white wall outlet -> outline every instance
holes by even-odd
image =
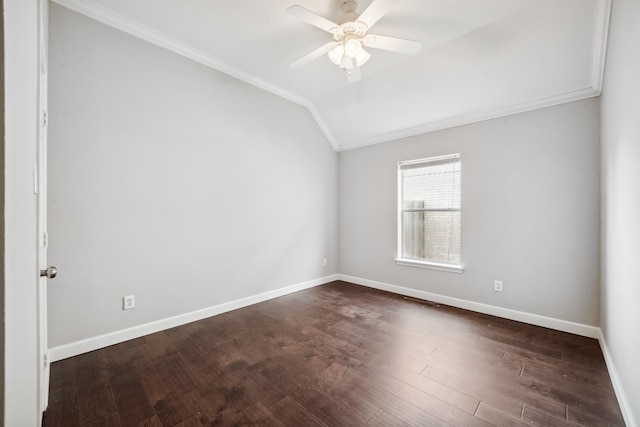
[[[123,310],[126,310],[135,308],[135,295],[130,295],[128,296],[124,296],[123,299]]]
[[[327,259],[325,259],[327,258],[323,259],[322,265],[323,267],[327,267],[328,263]]]
[[[503,282],[499,280],[495,280],[494,283],[494,291],[498,292],[502,292],[503,290]]]

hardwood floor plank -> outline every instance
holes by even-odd
[[[411,425],[403,420],[388,412],[383,409],[379,409],[367,422],[366,425],[370,427],[387,427],[391,426],[402,427],[410,427]]]
[[[408,402],[402,398],[383,388],[368,387],[364,384],[356,382],[352,384],[362,395],[366,399],[375,405],[398,418],[411,425],[420,426],[436,426],[449,427],[453,425],[434,415],[425,409]]]
[[[158,417],[153,416],[155,417],[152,417],[147,420],[145,420],[136,426],[137,427],[162,427],[162,425],[158,419]]]
[[[268,426],[279,427],[288,427],[284,423],[277,419],[269,409],[264,406],[261,402],[257,402],[249,407],[242,411],[241,415],[245,418],[246,425]]]
[[[625,426],[597,341],[590,339],[376,290],[343,282],[333,282],[54,363],[51,367],[50,404],[44,416],[43,426],[84,427],[115,426],[156,427],[198,427],[243,425],[302,426],[513,426],[530,425],[557,426]]]
[[[550,360],[543,356],[527,354],[517,354],[506,352],[504,358],[504,360],[524,368],[531,374],[535,375],[536,372],[557,372],[558,375],[565,377],[569,381],[574,381],[579,386],[591,387],[612,395],[615,394],[609,377],[607,372],[593,368],[589,366],[583,366],[561,360]]]
[[[460,377],[446,371],[446,367],[443,371],[431,365],[421,374],[462,391],[481,400],[483,404],[489,405],[493,409],[503,412],[506,417],[520,418],[524,405],[556,418],[564,418],[566,407],[565,403],[539,389],[537,384],[529,384],[518,377],[502,378],[493,375],[487,376],[481,374],[471,377],[464,373]],[[455,369],[447,369],[451,371]]]
[[[328,327],[321,324],[315,324],[314,328],[323,332],[327,335],[331,336],[338,340],[337,342],[346,343],[346,345],[354,347],[365,353],[369,354],[378,352],[382,348],[384,347],[384,343],[379,342],[364,338],[354,334],[341,328],[335,328],[335,324]],[[361,352],[359,357],[363,357]]]
[[[471,414],[474,414],[480,402],[480,400],[464,393],[423,376],[414,374],[416,373],[406,369],[398,365],[394,366],[390,365],[381,365],[375,364],[371,365],[365,362],[363,367],[374,376],[381,373],[387,375],[405,383],[417,389]]]
[[[192,376],[185,363],[179,355],[170,355],[158,358],[152,365],[140,370],[139,374],[150,403],[153,405],[161,399],[171,394],[185,394],[199,387],[200,383],[196,378]]]
[[[609,379],[591,369],[587,368],[576,367],[572,364],[566,364],[561,362],[552,364],[536,361],[524,360],[520,359],[521,363],[524,368],[523,373],[523,377],[532,377],[549,382],[561,384],[565,389],[574,390],[577,388],[583,388],[594,391],[594,395],[599,401],[598,394],[605,394],[609,397],[615,397],[615,393]]]
[[[562,353],[587,355],[598,359],[601,357],[600,347],[596,339],[584,337],[572,334],[549,330],[547,334],[534,335],[530,343],[558,351]]]
[[[260,402],[267,406],[271,405],[285,397],[285,392],[279,388],[274,386],[269,380],[262,375],[256,374],[253,367],[242,365],[232,370],[228,373],[228,377],[235,388],[241,389],[249,402]]]
[[[543,427],[550,426],[563,426],[570,425],[566,417],[566,409],[565,414],[557,415],[553,415],[543,411],[539,410],[534,407],[525,404],[522,418],[527,424],[532,425]]]
[[[545,401],[552,399],[574,408],[581,408],[585,411],[591,412],[593,415],[602,414],[607,418],[613,419],[619,412],[619,408],[613,397],[602,393],[590,387],[584,387],[576,388],[566,382],[561,378],[545,376],[531,376],[523,375],[522,385],[532,390],[539,396],[546,398]],[[582,391],[579,394],[574,392],[578,389]]]
[[[468,347],[447,343],[443,343],[431,355],[426,358],[427,363],[445,369],[455,369],[454,374],[463,375],[469,378],[475,378],[479,380],[490,380],[498,378],[518,377],[521,373],[521,367],[508,363],[504,363],[504,352],[494,352],[490,353],[481,351],[474,347]]]
[[[239,405],[235,405],[238,400],[242,402],[243,396],[235,391],[223,388],[203,388],[201,395],[195,403],[197,410],[192,417],[197,415],[199,421],[203,426],[216,425],[231,425],[238,421],[238,412],[235,408],[245,408],[249,406],[246,401]]]
[[[93,420],[87,423],[81,424],[85,427],[120,427],[121,425],[117,412],[112,412],[99,418]],[[155,425],[158,427],[161,427],[160,423]]]
[[[82,384],[82,385],[108,382],[108,373],[105,366],[100,359],[98,353],[92,352],[87,354],[85,358],[80,358],[75,361],[74,372],[75,376],[74,377],[77,384]]]
[[[358,380],[358,384],[366,388],[378,388],[386,390],[417,407],[422,408],[439,418],[454,425],[477,426],[488,426],[489,424],[460,409],[440,399],[430,395],[400,380],[379,372],[358,370],[350,375]]]
[[[53,426],[65,426],[64,421],[67,420],[69,426],[80,426],[80,420],[78,403],[78,390],[74,388],[66,388],[64,389],[59,389],[54,391],[50,391],[49,398],[49,406],[44,415],[44,419],[43,424]]]
[[[80,424],[84,424],[112,413],[116,412],[116,407],[112,392],[107,380],[102,379],[100,382],[91,382],[78,388],[77,405]]]
[[[76,386],[76,361],[80,359],[76,357],[69,358],[59,361],[50,365],[50,394],[53,394],[61,390],[66,390],[71,389]]]
[[[349,336],[356,337],[363,341],[375,343],[378,345],[382,346],[389,342],[392,338],[390,334],[383,332],[376,328],[371,328],[362,326],[354,322],[342,321],[334,325],[331,329],[343,332]]]
[[[376,319],[382,316],[382,314],[356,305],[350,304],[344,304],[339,306],[338,307],[337,312],[343,315],[353,319],[358,319],[362,318],[367,319]]]
[[[291,389],[291,397],[301,404],[312,414],[326,424],[332,426],[342,425],[349,426],[363,426],[365,421],[354,415],[353,408],[320,391],[317,387],[307,384],[302,385]]]
[[[475,395],[470,390],[481,386],[495,395],[505,397],[516,396],[524,402],[535,405],[551,413],[564,411],[565,402],[561,400],[557,394],[549,393],[544,384],[534,383],[508,370],[502,370],[495,364],[485,365],[471,362],[457,361],[453,363],[434,356],[429,360],[430,364],[423,374],[428,373],[435,367],[459,378],[464,378],[459,390],[468,394]]]
[[[155,412],[149,400],[141,380],[136,374],[125,374],[116,377],[111,380],[113,394],[122,426],[129,426],[138,424],[154,416]]]
[[[619,412],[612,409],[601,411],[599,407],[579,405],[569,405],[567,408],[567,417],[569,421],[578,425],[587,426],[591,425],[608,426],[624,426],[624,420]]]
[[[493,425],[500,427],[519,427],[527,425],[526,422],[518,417],[508,415],[503,411],[493,407],[485,402],[481,402],[475,415]]]
[[[581,366],[587,366],[600,371],[606,371],[606,364],[602,355],[600,354],[596,356],[589,354],[584,354],[580,352],[576,351],[577,352],[562,353],[562,360],[571,363]]]
[[[559,351],[529,343],[506,337],[499,335],[488,334],[480,337],[476,344],[478,347],[485,348],[493,348],[502,350],[504,352],[510,351],[516,353],[520,353],[520,352],[541,354],[553,358],[560,359],[563,354]]]
[[[173,427],[203,427],[203,425],[198,418],[199,417],[193,416],[179,423],[174,425]]]
[[[335,401],[337,406],[341,407],[343,412],[351,414],[352,417],[363,423],[367,421],[375,412],[379,407],[364,396],[358,389],[350,386],[348,373],[350,368],[342,367],[343,369],[340,375],[328,376],[320,380],[313,378],[305,381],[304,385],[312,390],[317,390]]]
[[[215,412],[204,412],[199,420],[202,426],[237,426],[242,425],[242,419],[233,409],[229,408],[225,408]]]
[[[198,403],[202,396],[202,390],[198,389],[185,394],[183,393],[171,393],[154,403],[154,408],[157,418],[163,426],[172,426],[184,421],[199,414],[200,410]]]
[[[77,410],[62,412],[55,410],[48,413],[49,409],[48,408],[43,417],[43,425],[47,426],[56,427],[77,427],[81,426],[79,419],[79,411]],[[52,403],[50,402],[50,408]]]
[[[325,427],[329,426],[320,420],[299,403],[289,396],[286,397],[277,402],[270,407],[271,411],[277,419],[281,420],[285,426]]]
[[[403,349],[394,343],[379,351],[380,352],[364,359],[366,362],[384,369],[390,369],[394,367],[401,367],[416,374],[420,374],[428,365],[425,360],[428,355],[411,350]]]

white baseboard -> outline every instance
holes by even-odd
[[[627,427],[638,427],[638,425],[634,415],[631,409],[631,405],[623,387],[619,374],[615,365],[611,354],[609,350],[604,336],[601,330],[599,340],[600,344],[609,374],[624,420]]]
[[[591,326],[509,309],[423,291],[342,274],[334,274],[306,282],[247,297],[164,319],[55,347],[49,349],[49,360],[53,362],[146,335],[237,309],[302,290],[321,285],[336,280],[340,280],[398,294],[431,301],[456,307],[571,333],[598,339],[602,338],[599,327]]]
[[[49,362],[54,362],[136,338],[255,304],[302,290],[339,280],[411,297],[422,299],[495,316],[598,339],[625,422],[628,427],[639,427],[631,410],[631,406],[625,393],[618,373],[600,328],[596,327],[504,308],[385,283],[342,274],[335,274],[225,303],[118,331],[78,341],[49,349],[48,356]]]
[[[251,296],[175,316],[90,338],[55,347],[49,349],[48,356],[50,363],[88,352],[171,328],[255,304],[292,293],[331,282],[339,279],[337,273],[309,281]]]
[[[473,311],[508,319],[588,337],[598,339],[600,336],[600,329],[597,327],[563,320],[505,308],[447,296],[381,282],[346,275],[342,274],[338,274],[339,279],[348,282],[394,293],[435,302]]]
[[[588,337],[598,339],[601,347],[606,364],[612,383],[625,423],[627,427],[640,427],[635,418],[612,357],[600,328],[592,326],[504,308],[466,300],[455,298],[418,290],[342,274],[338,274],[338,280],[344,281],[385,291],[439,303],[522,322]]]

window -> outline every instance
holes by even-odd
[[[398,256],[396,263],[406,265],[437,269],[461,273],[463,269],[461,263],[461,163],[459,154],[450,155],[398,163],[399,189],[398,240]]]

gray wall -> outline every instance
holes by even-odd
[[[49,289],[49,344],[53,347],[323,277],[337,271],[337,157],[307,109],[53,4],[50,11],[49,261],[61,271]],[[136,309],[122,311],[122,296],[136,294]],[[322,259],[327,257],[329,266],[323,269]]]
[[[640,351],[640,264],[640,82],[640,57],[637,50],[640,45],[640,2],[633,0],[615,0],[612,5],[611,27],[602,100],[602,207],[603,229],[602,304],[601,328],[636,422],[640,422],[640,367],[637,362]]]
[[[361,278],[588,325],[599,325],[599,99],[591,99],[428,134],[340,153],[339,235],[340,273]],[[460,152],[462,161],[462,262],[466,270],[461,274],[395,265],[396,248],[397,162]],[[492,291],[495,278],[504,282],[504,293]]]

